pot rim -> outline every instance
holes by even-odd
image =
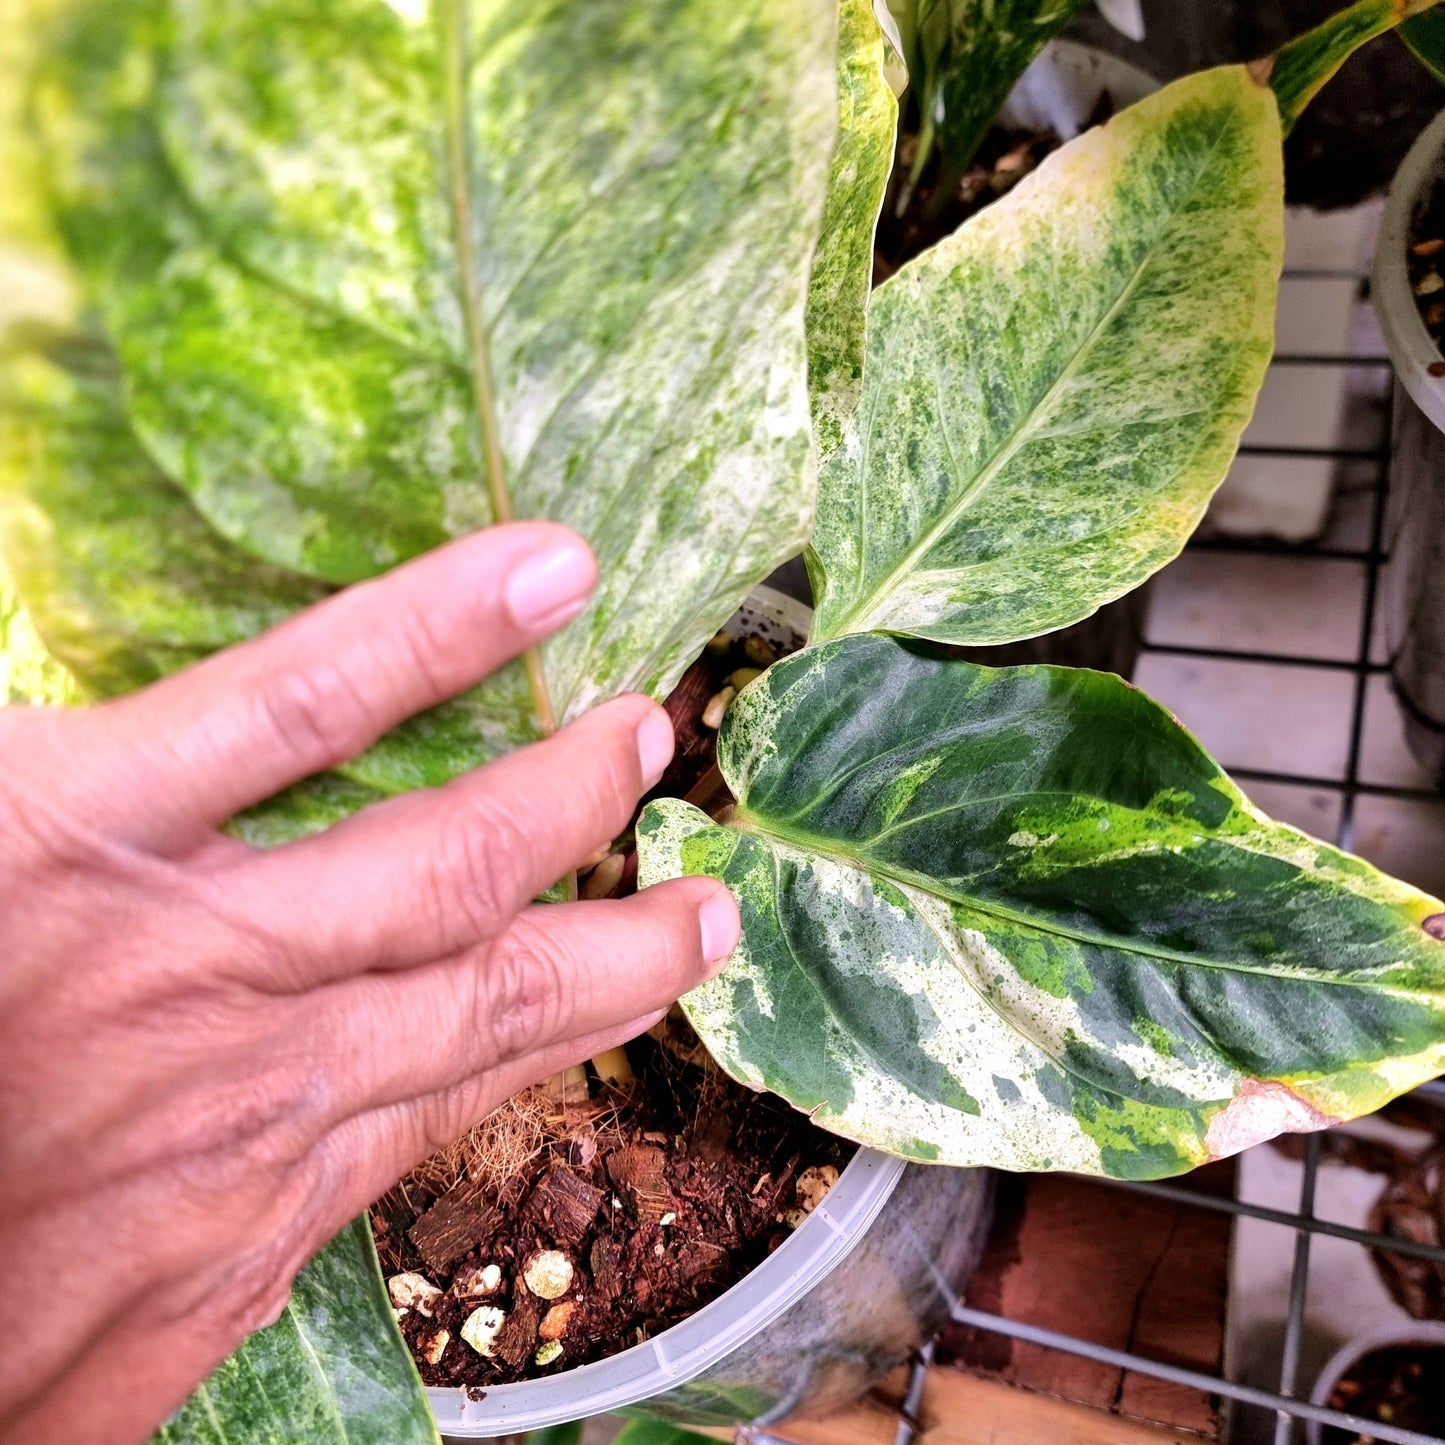
[[[837,1267],[863,1238],[895,1189],[908,1163],[869,1148],[859,1148],[824,1200],[778,1249],[715,1300],[648,1341],[559,1375],[487,1388],[481,1401],[472,1401],[462,1389],[427,1387],[428,1402],[443,1434],[483,1438],[538,1429],[624,1408],[694,1379],[766,1328]],[[755,588],[729,627],[759,622],[806,638],[813,609],[767,585]]]
[[[1410,148],[1389,190],[1372,269],[1372,295],[1376,313],[1397,378],[1417,405],[1437,428],[1445,432],[1445,377],[1432,377],[1427,370],[1443,358],[1426,328],[1410,288],[1406,256],[1411,223],[1426,186],[1445,174],[1445,110],[1441,111]]]
[[[1310,1397],[1311,1404],[1324,1406],[1339,1379],[1360,1359],[1378,1350],[1393,1347],[1445,1347],[1445,1321],[1404,1319],[1382,1325],[1349,1340],[1332,1354],[1320,1371]],[[1307,1445],[1321,1445],[1324,1427],[1319,1421],[1306,1421]]]

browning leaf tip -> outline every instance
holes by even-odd
[[[1277,59],[1277,55],[1272,55],[1246,63],[1245,68],[1250,77],[1261,87],[1269,87]]]

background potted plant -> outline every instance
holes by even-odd
[[[1445,1361],[1445,1323],[1423,1320],[1412,1327],[1394,1327],[1377,1330],[1343,1345],[1326,1363],[1312,1391],[1313,1404],[1334,1405],[1364,1418],[1387,1420],[1402,1429],[1430,1429],[1439,1415],[1441,1366]],[[1306,1423],[1308,1445],[1330,1445],[1330,1435],[1343,1438],[1345,1432],[1331,1430],[1312,1420]]]
[[[1394,687],[1402,702],[1410,744],[1440,787],[1445,787],[1445,531],[1445,313],[1445,113],[1441,114],[1422,134],[1406,158],[1391,189],[1376,253],[1371,294],[1396,374],[1396,427],[1392,461],[1388,641]],[[1436,14],[1426,14],[1407,26],[1407,37],[1421,59],[1445,81],[1445,30]]]
[[[891,162],[894,112],[868,10],[846,6],[836,115],[831,4],[669,6],[666,27],[644,4],[415,14],[357,3],[281,24],[270,7],[37,6],[38,75],[27,116],[44,150],[6,149],[20,261],[45,278],[9,319],[4,552],[39,636],[90,693],[131,687],[449,534],[513,512],[568,520],[593,541],[605,574],[593,608],[538,656],[236,826],[259,842],[296,834],[393,790],[443,780],[629,686],[663,693],[760,576],[807,539],[818,608],[811,645],[746,686],[722,730],[719,762],[738,806],[717,820],[674,799],[641,820],[643,875],[714,871],[740,892],[746,939],[723,981],[689,998],[688,1014],[719,1061],[844,1133],[920,1161],[1155,1175],[1366,1110],[1439,1069],[1445,1046],[1442,905],[1257,814],[1164,711],[1106,674],[982,669],[933,646],[1004,642],[1061,626],[1135,586],[1177,552],[1229,462],[1266,363],[1281,231],[1280,133],[1356,43],[1399,19],[1398,5],[1367,0],[1264,65],[1185,79],[1074,142],[995,208],[869,296],[872,231]],[[162,1434],[171,1441],[290,1427],[324,1399],[333,1439],[431,1440],[434,1429],[396,1335],[362,1224],[308,1266],[282,1323],[253,1338]],[[529,1386],[538,1417],[561,1418],[564,1374]],[[472,1434],[508,1426],[482,1403]],[[567,1411],[622,1403],[568,1395]]]

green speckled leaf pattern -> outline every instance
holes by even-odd
[[[48,647],[97,695],[128,691],[262,630],[327,594],[328,587],[252,558],[214,532],[138,443],[126,419],[116,358],[101,336],[81,332],[55,332],[37,350],[6,367],[0,387],[0,543],[21,595],[33,603]]]
[[[683,1001],[689,1017],[723,1067],[742,1081],[777,1092],[831,1130],[915,1159],[1144,1178],[1175,1174],[1287,1130],[1307,1130],[1366,1113],[1445,1067],[1445,905],[1258,813],[1166,711],[1112,675],[1046,667],[985,669],[885,635],[860,635],[809,649],[775,666],[737,699],[720,736],[719,763],[739,806],[724,824],[677,800],[650,804],[639,828],[642,882],[688,873],[724,878],[741,899],[745,937],[728,969]]]
[[[367,1220],[356,1220],[308,1265],[294,1285],[287,1308],[278,1323],[252,1336],[157,1434],[152,1445],[439,1445],[440,1439],[413,1365],[387,1302]]]
[[[186,493],[219,542],[294,577],[292,590],[352,581],[491,520],[472,308],[496,388],[496,423],[514,512],[574,525],[598,552],[603,581],[589,611],[543,650],[549,698],[559,723],[628,688],[663,694],[754,583],[803,544],[815,502],[803,309],[836,129],[836,12],[831,0],[440,1],[425,3],[188,0],[45,4],[26,8],[52,11],[30,117],[45,160],[45,206],[66,259],[119,358],[128,428],[154,472]],[[383,792],[438,780],[537,735],[539,718],[517,667],[472,702],[394,738],[353,771]],[[138,563],[158,547],[139,520]],[[47,599],[25,594],[44,631]]]
[[[809,382],[818,457],[825,460],[842,442],[843,428],[861,397],[866,310],[872,285],[874,235],[895,151],[898,105],[884,73],[885,40],[871,0],[840,0],[839,65],[838,69],[839,125],[818,246],[811,272],[806,317],[809,352]]]
[[[810,567],[818,600],[817,638],[873,629],[975,645],[1014,641],[1068,625],[1135,587],[1178,552],[1229,467],[1272,351],[1273,312],[1284,245],[1280,122],[1270,93],[1238,66],[1183,79],[1068,144],[1010,193],[877,289],[869,313],[864,395],[841,450],[823,467]]]
[[[1271,66],[1270,83],[1276,94],[1284,130],[1288,133],[1312,99],[1361,45],[1412,17],[1419,16],[1437,4],[1437,0],[1357,0],[1310,31],[1283,47]]]

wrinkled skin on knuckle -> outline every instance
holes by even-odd
[[[178,1166],[194,1177],[234,1188],[263,1187],[285,1175],[303,1159],[336,1109],[335,1092],[325,1070],[283,1061],[250,1073],[240,1062],[212,1087],[203,1086],[192,1095],[194,1119],[174,1124]]]
[[[253,705],[260,713],[256,735],[274,737],[285,757],[304,760],[308,770],[321,771],[349,760],[363,750],[370,740],[369,719],[374,715],[370,702],[358,690],[347,669],[332,664],[303,670],[286,670],[279,673],[253,694]]]
[[[501,1102],[484,1076],[474,1076],[422,1099],[417,1106],[416,1138],[412,1148],[413,1162],[418,1162],[455,1141],[468,1131],[474,1122]]]
[[[528,890],[526,880],[531,841],[528,833],[503,805],[482,794],[472,794],[458,788],[444,791],[443,808],[429,872],[427,895],[443,928],[459,914],[474,938],[491,938],[505,929]]]
[[[493,1064],[525,1057],[560,1036],[575,971],[569,958],[537,928],[511,930],[491,944],[481,965],[475,970],[471,1004],[473,1036],[489,1041]]]
[[[400,667],[413,677],[421,679],[434,695],[443,695],[456,689],[456,679],[447,674],[446,660],[461,651],[462,638],[449,636],[438,630],[435,617],[424,608],[413,608],[394,615],[388,625],[392,630],[389,642],[396,650]]]
[[[207,947],[205,975],[217,983],[233,982],[246,987],[285,989],[300,976],[310,954],[302,922],[289,913],[258,903],[245,875],[249,858],[226,850],[222,857],[190,870],[179,899]]]
[[[599,819],[602,836],[596,844],[608,841],[624,828],[630,820],[640,796],[640,766],[637,760],[633,733],[629,731],[625,737],[595,751],[578,775],[577,786],[583,790],[589,816]]]

